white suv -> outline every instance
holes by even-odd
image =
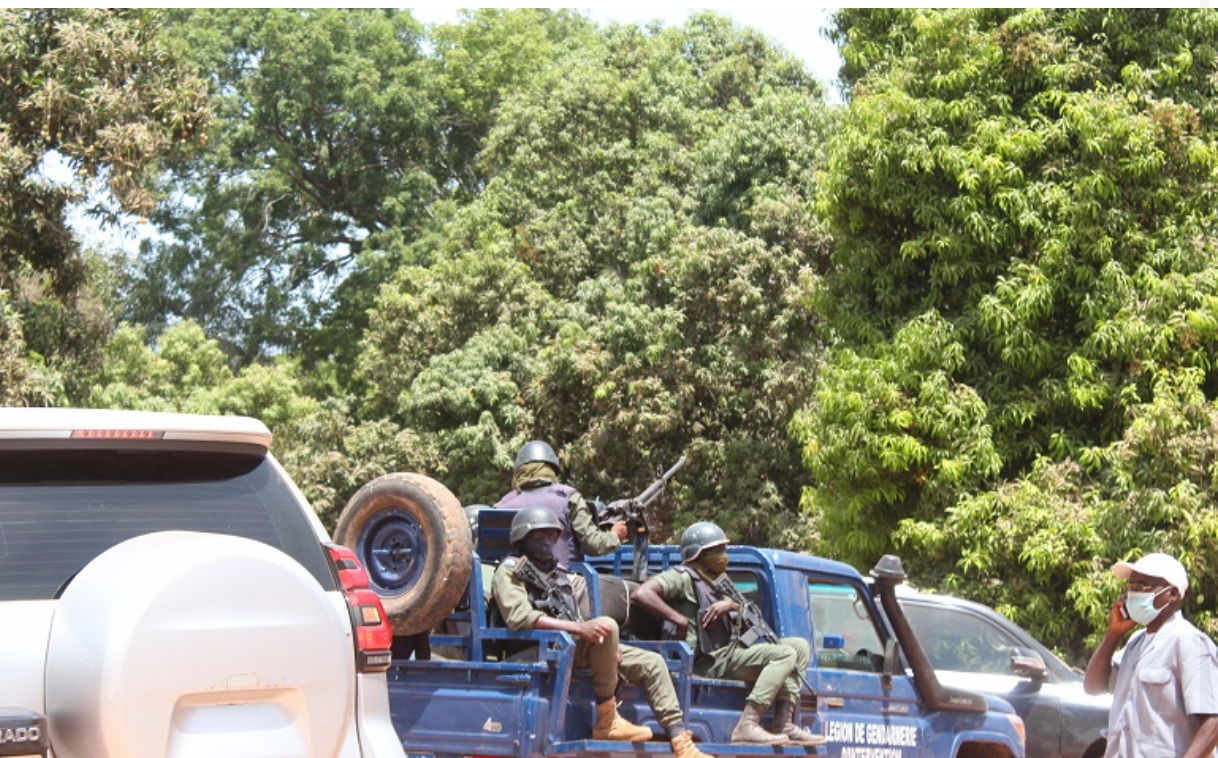
[[[365,573],[348,549],[331,544],[321,523],[268,450],[272,435],[262,423],[248,418],[89,410],[0,408],[0,756],[52,754],[58,758],[401,758],[404,754],[389,715],[386,676],[392,632]]]

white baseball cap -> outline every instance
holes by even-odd
[[[1113,574],[1119,578],[1127,580],[1133,572],[1151,577],[1161,578],[1179,590],[1181,596],[1185,595],[1189,584],[1186,570],[1181,563],[1172,556],[1162,553],[1152,553],[1143,556],[1134,563],[1120,562],[1111,567]]]

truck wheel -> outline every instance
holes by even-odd
[[[395,473],[377,478],[357,491],[341,513],[334,533],[335,540],[353,550],[368,572],[372,587],[381,598],[396,635],[410,635],[431,630],[454,609],[468,586],[472,557],[472,542],[467,518],[457,498],[440,482],[419,474]]]

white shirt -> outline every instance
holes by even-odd
[[[1127,646],[1113,658],[1116,669],[1105,758],[1176,758],[1185,752],[1207,715],[1218,714],[1218,648],[1211,639],[1176,612],[1152,635],[1141,629],[1134,634]]]

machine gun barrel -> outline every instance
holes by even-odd
[[[679,460],[658,479],[654,482],[642,493],[633,500],[640,506],[646,506],[661,494],[669,480],[686,464],[687,458],[683,455]]]
[[[641,582],[646,581],[649,562],[648,550],[652,528],[647,506],[661,494],[669,480],[687,463],[686,456],[681,456],[678,461],[642,493],[627,504],[627,525],[634,533],[634,556],[631,574],[632,581]]]

